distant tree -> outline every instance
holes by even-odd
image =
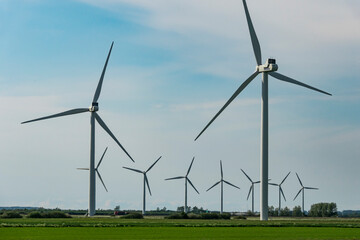
[[[286,207],[280,210],[280,216],[291,216],[291,212],[289,208],[287,207]]]
[[[164,206],[161,210],[161,211],[166,212],[167,210],[166,206],[165,208]]]
[[[180,212],[184,212],[184,207],[182,206],[178,207],[177,206],[177,211]]]
[[[337,216],[337,208],[336,203],[332,203],[334,202],[330,203],[321,203],[313,204],[309,212],[309,216],[316,217],[328,217]]]
[[[268,215],[270,216],[274,216],[275,214],[275,210],[274,206],[270,206],[268,209]]]
[[[117,205],[114,209],[114,211],[120,211],[120,205]]]
[[[300,206],[296,206],[293,208],[292,215],[294,217],[302,217],[303,215],[302,210]]]

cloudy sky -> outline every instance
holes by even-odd
[[[225,179],[239,186],[241,191],[225,186],[225,211],[245,211],[252,206],[246,198],[250,184],[239,168],[243,168],[254,180],[259,180],[260,150],[260,112],[261,82],[259,77],[252,82],[195,143],[196,136],[239,86],[255,69],[255,61],[241,0],[187,0],[82,0],[78,1],[32,0],[0,0],[0,98],[2,105],[0,132],[1,155],[0,180],[0,206],[33,206],[88,209],[88,173],[75,168],[89,166],[89,117],[87,113],[23,125],[19,122],[75,108],[89,107],[111,43],[115,42],[107,70],[99,103],[101,117],[136,161],[134,164],[98,125],[96,131],[96,162],[108,145],[108,152],[99,170],[109,190],[108,194],[97,180],[97,208],[113,208],[118,204],[123,209],[140,209],[142,198],[142,175],[121,168],[125,166],[141,169],[147,169],[159,156],[164,156],[148,175],[153,196],[148,198],[148,208],[165,207],[172,210],[183,204],[184,192],[182,181],[164,181],[164,179],[185,174],[193,156],[196,160],[189,176],[201,195],[189,188],[189,205],[219,210],[220,191],[218,187],[206,192],[207,188],[220,179],[219,160],[223,161]],[[319,191],[305,192],[305,208],[316,202],[336,202],[339,209],[360,209],[359,175],[360,163],[360,80],[358,76],[360,65],[360,2],[356,0],[270,0],[247,1],[250,12],[262,49],[263,61],[269,57],[276,58],[281,73],[331,93],[332,97],[270,78],[269,87],[269,176],[275,182],[280,182],[290,170],[290,176],[283,186],[287,201],[283,206],[301,205],[301,199],[292,200],[300,188],[294,172],[298,172],[305,186],[320,187]],[[277,206],[277,188],[269,187],[269,204]],[[259,210],[259,185],[255,189],[255,208]]]

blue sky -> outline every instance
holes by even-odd
[[[97,125],[96,154],[98,159],[107,145],[109,149],[100,170],[109,192],[105,192],[97,181],[97,208],[141,208],[142,181],[140,175],[124,170],[122,166],[145,169],[162,154],[163,157],[149,174],[153,196],[148,199],[148,208],[165,207],[173,209],[183,204],[183,186],[181,182],[166,182],[162,179],[184,174],[194,155],[195,160],[190,177],[201,194],[189,191],[189,204],[215,210],[219,208],[219,189],[205,192],[219,177],[219,159],[223,161],[225,179],[241,187],[240,191],[225,187],[225,211],[245,211],[252,205],[245,199],[250,185],[239,169],[244,169],[255,179],[259,179],[260,137],[260,76],[252,82],[197,141],[192,141],[195,137],[238,87],[255,70],[255,61],[241,1],[230,0],[224,1],[107,0],[55,1],[30,0],[18,1],[0,0],[0,96],[2,104],[0,190],[0,206],[36,206],[86,209],[88,200],[88,173],[75,170],[89,165],[89,115],[83,114],[24,125],[19,122],[78,107],[86,107],[90,105],[111,42],[115,41],[99,102],[101,116],[135,160],[134,165],[104,131]],[[360,84],[357,72],[360,66],[360,3],[355,0],[287,1],[283,0],[269,1],[248,1],[249,10],[262,48],[263,62],[268,57],[276,57],[280,73],[332,93],[330,97],[293,85],[271,79],[269,84],[270,108],[270,178],[278,183],[289,171],[293,172],[283,186],[288,201],[282,205],[290,207],[301,204],[300,199],[291,201],[300,188],[294,173],[299,174],[304,184],[320,188],[319,191],[306,192],[305,208],[309,208],[312,203],[335,201],[340,209],[360,209],[360,193],[357,189],[360,151]],[[269,205],[277,205],[277,190],[270,187]],[[255,201],[258,210],[259,189],[256,188]]]

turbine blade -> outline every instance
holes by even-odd
[[[303,187],[303,185],[297,173],[296,174],[296,175],[299,181],[301,186]]]
[[[205,191],[208,191],[220,183],[222,181],[219,181],[217,182],[212,186],[208,189]]]
[[[313,87],[311,86],[298,81],[291,78],[283,75],[279,73],[275,72],[269,72],[269,76],[270,75],[275,78],[279,80],[295,84],[303,87],[308,88],[321,93],[332,96],[333,95],[329,93]]]
[[[162,156],[160,156],[147,170],[146,172],[150,171],[151,168],[160,160]]]
[[[108,62],[112,49],[114,42],[112,42],[107,58],[99,81],[94,95],[93,100],[94,103],[97,102],[100,95],[101,90],[104,77]]]
[[[89,168],[77,168],[77,170],[89,170]]]
[[[282,195],[285,201],[286,201],[286,198],[282,189],[281,186],[279,188]]]
[[[295,200],[300,193],[303,189],[304,188],[301,188],[293,200]]]
[[[241,169],[241,170],[244,174],[249,180],[252,184],[253,183],[252,179],[246,174],[244,170]]]
[[[225,180],[224,181],[225,183],[238,189],[240,189],[240,188],[233,184]]]
[[[308,187],[304,187],[305,189],[318,190],[320,189],[318,188]]]
[[[247,1],[243,0],[243,3],[245,11],[247,21],[250,34],[251,39],[254,52],[257,64],[257,65],[261,65],[261,51],[259,42],[254,29],[250,16],[247,6],[246,2]]]
[[[38,121],[53,118],[64,116],[76,114],[86,112],[90,111],[89,110],[88,108],[77,108],[79,109],[74,109],[63,112],[56,114],[50,115],[48,116],[35,119],[22,122],[21,124],[23,124]]]
[[[199,194],[198,190],[197,190],[190,180],[191,179],[186,178],[187,180],[197,193]]]
[[[107,192],[108,192],[108,191],[101,176],[98,170],[96,170],[96,172],[104,187]]]
[[[199,134],[195,139],[195,142],[202,134],[212,123],[222,112],[240,93],[258,74],[258,72],[254,72],[248,79],[244,81],[241,85],[230,98],[220,110],[211,120]]]
[[[249,192],[247,197],[247,201],[248,200],[251,192],[253,188],[253,183],[250,187]]]
[[[96,167],[97,170],[100,165],[106,152],[108,148],[107,146],[103,154],[102,155],[102,156],[99,162]]]
[[[289,172],[279,185],[282,185],[287,178],[291,172]]]
[[[268,183],[269,185],[278,186],[280,185],[278,184],[272,183]]]
[[[164,180],[172,180],[186,178],[183,176],[177,176],[179,177],[168,178]]]
[[[135,162],[133,159],[125,149],[116,138],[110,130],[106,125],[104,122],[96,112],[93,114],[95,114],[95,118],[99,124],[113,139],[121,148],[132,161]]]
[[[257,181],[252,183],[257,184],[261,182],[262,181]]]
[[[126,169],[137,172],[143,174],[143,172],[137,169],[136,169],[125,167],[122,168]]]
[[[221,179],[223,179],[223,174],[222,161],[220,160],[221,176]]]
[[[147,185],[148,190],[149,190],[150,195],[152,195],[149,184],[148,179],[146,175],[146,173],[144,173],[145,179],[145,181]]]
[[[192,165],[194,161],[194,158],[196,157],[193,157],[192,161],[188,169],[186,176],[188,176],[189,173],[191,169]]]

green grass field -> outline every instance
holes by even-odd
[[[330,219],[279,219],[266,222],[262,222],[257,220],[173,220],[154,218],[143,219],[139,220],[112,218],[97,218],[46,219],[0,219],[0,240],[11,239],[37,240],[40,239],[151,239],[360,239],[360,219],[340,219],[336,218]]]

